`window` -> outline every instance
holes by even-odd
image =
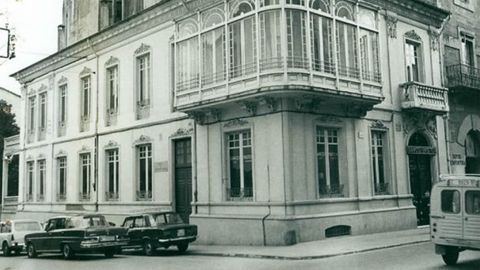
[[[441,193],[441,206],[442,212],[447,213],[451,213],[455,214],[460,213],[460,192],[456,190],[443,190]]]
[[[57,196],[57,201],[65,201],[66,199],[67,178],[67,157],[61,157],[57,158],[57,173],[58,177]]]
[[[81,109],[80,107],[81,113],[81,121],[86,122],[84,121],[89,121],[90,116],[91,90],[91,79],[90,75],[85,77],[81,78]]]
[[[137,154],[137,200],[152,200],[152,148],[151,144],[145,144],[143,145],[136,146]]]
[[[281,50],[281,14],[280,10],[272,11],[263,12],[259,14],[261,36],[260,34],[260,44],[261,48],[260,67],[261,70],[265,70],[279,68],[283,68],[283,62]]]
[[[252,149],[251,130],[236,132],[227,134],[228,156],[229,173],[230,185],[228,191],[229,199],[241,198],[245,198],[249,199],[253,198],[253,179],[252,156]]]
[[[67,86],[66,84],[59,86],[59,122],[61,126],[65,125],[66,119],[67,121],[66,115],[67,117],[67,107],[66,109],[67,103]]]
[[[32,161],[28,161],[27,164],[27,175],[26,190],[26,194],[25,201],[31,201],[33,200],[34,184],[34,162]]]
[[[329,0],[311,0],[311,6],[310,6],[312,9],[319,10],[326,13],[330,13],[330,9]]]
[[[315,71],[319,71],[328,73],[333,74],[335,73],[335,65],[333,61],[332,34],[332,20],[328,18],[322,17],[312,13],[310,19],[311,28],[311,32],[312,64],[312,69]],[[320,2],[319,0],[315,2]]]
[[[85,154],[80,154],[80,182],[81,180],[80,187],[80,200],[90,200],[91,188],[91,157],[90,153],[83,153]]]
[[[106,151],[107,165],[107,185],[106,200],[118,200],[119,196],[119,149],[111,149]]]
[[[124,0],[124,18],[126,18],[133,15],[138,13],[143,10],[143,0]]]
[[[372,155],[371,153],[372,161],[372,166],[374,185],[374,189],[375,195],[380,195],[389,194],[389,184],[386,179],[385,166],[385,132],[381,131],[371,131],[371,147]]]
[[[356,27],[352,25],[338,21],[337,22],[336,34],[337,48],[337,63],[338,67],[339,75],[359,79],[359,74],[357,56],[357,34]]]
[[[406,63],[407,79],[409,81],[414,81],[421,82],[423,81],[422,74],[423,66],[422,61],[421,44],[410,40],[407,40],[405,44]]]
[[[475,66],[475,60],[474,45],[474,41],[473,37],[462,32],[461,35],[461,48],[462,60],[462,64],[467,65],[473,67]]]
[[[362,79],[370,81],[381,82],[380,69],[379,59],[378,40],[378,33],[362,29],[360,29],[360,51],[362,71]]]
[[[465,209],[466,213],[472,215],[480,215],[480,191],[466,191],[465,196],[465,202],[466,204]]]
[[[45,191],[46,185],[45,187],[46,175],[46,160],[42,159],[44,160],[40,160],[37,162],[38,170],[38,186],[37,201],[44,201],[45,197]]]
[[[308,68],[308,62],[306,46],[307,43],[306,38],[306,12],[297,10],[286,10],[287,16],[287,40],[288,54],[287,61],[288,67],[295,68]]]
[[[150,55],[151,54],[147,53],[136,58],[137,68],[137,105],[142,106],[146,106],[150,105]]]
[[[252,74],[256,71],[257,48],[256,43],[256,21],[255,16],[250,16],[229,24],[229,40],[230,62],[230,77],[234,78]],[[237,13],[242,11],[240,11],[241,4]],[[246,3],[242,6],[248,6]]]
[[[199,74],[198,51],[199,53],[198,44],[198,37],[194,37],[183,41],[176,44],[176,48],[177,52],[177,62],[176,79],[178,83],[177,86],[177,90],[184,90],[192,88],[195,88],[199,86]]]
[[[340,181],[339,170],[339,153],[338,130],[334,128],[316,127],[317,166],[318,174],[317,173],[319,191],[320,197],[343,197],[343,185]]]
[[[41,93],[39,96],[39,139],[44,139],[44,135],[46,131],[47,119],[47,93]]]
[[[222,27],[207,32],[202,35],[202,68],[203,66],[202,83],[204,85],[208,85],[224,81],[226,78],[226,67],[225,44],[225,29]]]
[[[118,110],[118,65],[117,65],[107,68],[107,114],[116,114]]]
[[[35,131],[35,97],[30,97],[29,100],[29,112],[28,119],[29,117],[28,126],[28,132],[29,134],[33,134]]]

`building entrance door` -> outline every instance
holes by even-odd
[[[411,192],[413,196],[413,203],[416,208],[417,220],[417,225],[425,225],[429,224],[429,220],[430,194],[432,186],[431,169],[431,161],[432,157],[435,153],[435,149],[430,146],[426,138],[421,133],[414,133],[410,139],[407,149],[409,161],[409,171]]]
[[[470,174],[480,174],[480,132],[472,130],[468,132],[465,142],[465,148],[466,162],[465,173]]]
[[[174,172],[175,176],[175,208],[177,213],[179,213],[182,218],[185,222],[189,222],[189,217],[192,211],[191,207],[192,195],[192,177],[191,146],[191,138],[186,139],[174,140],[175,168]]]

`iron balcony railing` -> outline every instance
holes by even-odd
[[[342,184],[331,184],[329,185],[320,185],[319,188],[319,193],[321,198],[327,198],[344,197],[344,185]]]
[[[480,69],[469,65],[461,64],[457,64],[455,65],[451,65],[446,68],[447,73],[448,87],[462,87],[480,90]]]
[[[402,104],[401,102],[402,109],[421,109],[440,112],[445,113],[449,111],[448,102],[448,89],[440,87],[433,86],[411,81],[403,84],[400,86],[403,88],[402,97]]]

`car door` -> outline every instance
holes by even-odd
[[[124,222],[122,226],[123,227],[127,229],[128,229],[127,236],[130,238],[128,246],[131,247],[137,245],[138,245],[138,231],[134,226],[135,217],[127,217]]]
[[[45,239],[45,244],[47,249],[53,251],[60,251],[60,246],[63,240],[64,236],[64,232],[66,219],[64,218],[57,218],[53,220],[54,224],[52,228],[52,229],[47,232],[48,235]]]
[[[470,242],[475,242],[479,243],[476,246],[480,247],[480,190],[470,188],[466,188],[464,195],[465,200],[464,201],[464,205],[465,209],[463,218],[464,222],[464,239]]]

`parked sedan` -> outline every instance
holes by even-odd
[[[197,226],[184,223],[180,216],[176,213],[172,212],[155,212],[129,216],[124,221],[122,227],[128,228],[128,232],[129,244],[123,248],[142,248],[144,253],[149,256],[154,254],[154,253],[159,247],[167,248],[171,246],[176,246],[180,252],[184,252],[187,250],[189,243],[195,241],[197,236]]]
[[[51,218],[46,222],[45,231],[25,235],[25,242],[27,246],[27,254],[29,258],[33,258],[42,253],[61,253],[65,259],[70,259],[77,253],[103,253],[107,257],[113,257],[115,253],[121,249],[121,246],[128,243],[126,236],[127,229],[121,228],[111,227],[102,215],[79,215],[75,216],[63,216]]]
[[[39,222],[32,220],[10,220],[8,221],[0,223],[0,242],[2,247],[2,251],[4,256],[9,256],[13,250],[17,255],[24,250],[24,236],[29,233],[37,232],[43,230]]]

